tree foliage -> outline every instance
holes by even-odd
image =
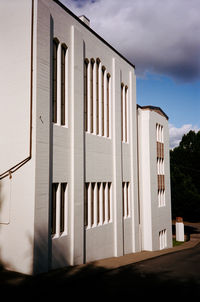
[[[200,221],[200,131],[196,133],[194,131],[190,131],[190,132],[183,136],[179,146],[170,151],[171,182],[172,211],[173,219],[177,216],[182,216],[184,220],[195,221]]]

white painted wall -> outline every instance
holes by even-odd
[[[140,199],[141,211],[140,213],[141,217],[142,239],[142,249],[147,250],[157,250],[160,248],[159,237],[159,232],[166,229],[167,231],[167,247],[172,247],[171,212],[170,176],[169,165],[169,143],[168,122],[165,117],[152,110],[138,108],[138,120],[139,158],[139,173]],[[162,207],[158,207],[157,184],[157,164],[156,129],[156,123],[163,125],[164,131],[164,160],[165,182],[165,193],[166,205]]]
[[[17,1],[12,0],[10,1],[2,0],[0,3],[0,42],[1,46],[0,55],[0,103],[1,107],[0,114],[0,173],[3,173],[25,159],[29,157],[30,131],[30,110],[31,88],[31,25],[32,1],[23,0]],[[28,162],[15,172],[12,173],[12,178],[7,177],[0,181],[1,196],[0,213],[0,260],[5,267],[14,270],[25,273],[32,273],[33,255],[34,219],[34,200],[35,192],[34,188],[35,180],[35,149],[32,147],[32,158]],[[33,146],[35,141],[35,121],[33,121],[32,127],[33,131],[32,138]],[[35,103],[33,94],[33,116],[35,113]]]
[[[72,185],[71,190],[71,216],[79,222],[73,231],[74,220],[70,221],[71,227],[71,232],[69,236],[71,239],[70,245],[74,246],[71,251],[71,263],[80,263],[84,260],[82,258],[83,244],[82,240],[83,234],[82,226],[80,223],[83,216],[83,188],[85,182],[111,182],[113,191],[114,218],[112,223],[106,226],[91,229],[86,231],[86,259],[95,259],[95,253],[97,258],[124,254],[123,250],[127,253],[138,249],[136,229],[137,219],[129,218],[124,228],[127,234],[131,234],[130,238],[126,238],[127,249],[122,247],[123,237],[122,210],[122,180],[126,179],[132,184],[132,209],[137,207],[137,181],[133,181],[135,171],[136,159],[133,160],[134,167],[130,169],[130,161],[131,155],[136,158],[136,132],[135,128],[136,122],[136,115],[135,78],[133,69],[113,51],[61,8],[53,2],[42,1],[49,7],[53,20],[54,36],[69,47],[69,64],[72,77],[69,81],[69,99],[73,100],[77,100],[76,110],[72,106],[73,102],[69,102],[69,111],[71,114],[69,121],[69,125],[67,130],[69,134],[66,138],[71,136],[71,140],[63,146],[62,141],[61,127],[56,127],[57,135],[60,131],[60,135],[53,138],[53,181],[60,181],[60,174],[66,175],[66,181]],[[106,138],[88,133],[84,134],[83,123],[83,107],[79,105],[83,99],[83,92],[81,87],[83,80],[83,56],[89,59],[94,58],[100,58],[102,64],[111,75],[111,99],[112,125],[110,130],[111,138]],[[134,119],[130,125],[129,134],[131,143],[121,147],[121,128],[120,124],[121,116],[121,81],[126,82],[130,89],[129,110],[132,109],[132,113],[129,117]],[[66,148],[71,153],[69,156],[72,161],[71,165],[67,165],[67,160],[59,155],[66,154]],[[104,240],[104,247],[100,254],[96,250],[96,245],[100,245]],[[103,239],[108,231],[111,239],[108,242]],[[61,163],[62,159],[66,164],[66,171]],[[76,172],[72,165],[77,166],[77,175],[73,174]],[[132,215],[137,216],[137,208],[136,211],[132,211]],[[78,254],[77,258],[73,256],[74,252]],[[123,157],[123,165],[119,163]],[[78,194],[75,199],[74,193]],[[92,243],[95,237],[95,244]],[[59,146],[55,146],[55,141]]]
[[[54,268],[83,263],[84,259],[88,261],[113,256],[119,256],[140,250],[139,219],[139,210],[141,214],[142,243],[143,249],[157,249],[158,230],[164,226],[169,230],[169,217],[170,205],[159,211],[153,203],[155,196],[155,182],[154,173],[155,167],[154,125],[159,118],[157,114],[139,110],[139,178],[141,205],[138,204],[138,181],[136,87],[134,68],[105,43],[53,1],[43,0],[34,0],[33,63],[33,122],[32,159],[12,175],[12,179],[6,178],[1,183],[0,258],[9,268],[29,274],[42,272]],[[1,58],[7,57],[8,41],[15,41],[16,55],[5,64],[4,60],[0,60],[1,90],[1,104],[4,109],[0,120],[1,128],[5,130],[7,119],[11,121],[7,131],[1,132],[1,149],[0,166],[3,171],[28,155],[30,122],[29,118],[30,100],[30,72],[31,60],[30,55],[31,9],[32,1],[4,1],[0,2],[1,8],[1,28],[7,28],[0,37],[3,45]],[[111,76],[110,131],[110,139],[84,132],[84,103],[83,78],[84,58],[99,58]],[[67,126],[52,123],[52,84],[52,41],[54,37],[68,46],[67,117]],[[84,182],[112,182],[112,219],[109,223],[86,229],[84,227]],[[67,232],[63,234],[52,237],[50,232],[51,198],[51,182],[67,183],[68,195]],[[128,143],[121,143],[121,82],[128,86]],[[130,182],[130,216],[123,219],[122,206],[122,182]],[[167,152],[165,172],[169,174],[168,157]],[[170,231],[168,231],[168,241],[170,246]],[[169,188],[166,198],[170,198]],[[61,96],[58,91],[58,104]],[[13,19],[7,18],[12,13]],[[11,70],[15,70],[10,78]],[[166,142],[166,152],[168,147]]]

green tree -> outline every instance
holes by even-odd
[[[200,221],[200,130],[197,134],[193,131],[190,131],[189,133],[183,136],[179,146],[170,151],[171,180],[172,211],[173,219],[177,216],[182,216],[184,220],[196,221]]]

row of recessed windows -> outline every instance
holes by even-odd
[[[160,250],[161,250],[167,247],[167,232],[165,228],[163,231],[162,229],[159,233],[159,240]]]
[[[122,197],[123,213],[123,217],[125,218],[130,217],[130,183],[128,182],[123,182],[122,185]]]
[[[111,78],[110,74],[102,64],[100,59],[98,57],[96,60],[93,58],[89,60],[86,57],[84,64],[84,115],[85,131],[87,132],[106,137],[110,137],[111,135],[110,131],[111,111]]]
[[[84,210],[84,225],[88,228],[94,227],[108,223],[112,221],[112,182],[91,182],[89,183],[85,183]],[[52,189],[51,212],[51,233],[53,237],[58,237],[64,234],[67,235],[68,233],[68,208],[69,204],[68,199],[68,187],[67,183],[52,183]],[[122,194],[123,216],[125,218],[130,217],[130,182],[122,182]]]
[[[162,207],[166,205],[165,200],[165,185],[164,166],[164,145],[163,126],[157,123],[156,125],[156,129],[157,153],[157,172],[158,190],[158,206],[161,207]]]
[[[85,58],[84,67],[84,127],[87,132],[106,137],[111,137],[111,78],[110,74],[102,64],[99,58],[95,59],[93,58],[89,60]],[[63,126],[68,126],[68,48],[64,43],[60,43],[58,39],[54,37],[53,42],[53,89],[52,117],[52,121],[57,124]],[[123,142],[128,142],[128,86],[121,83],[121,134]]]
[[[85,183],[85,192],[84,203],[85,207],[84,211],[85,215],[84,220],[84,225],[88,228],[94,227],[108,223],[112,221],[112,186],[111,182],[91,182],[89,183]]]
[[[128,119],[129,115],[128,114],[129,110],[128,105],[128,86],[123,83],[121,83],[121,132],[122,142],[128,143],[128,128],[129,130],[128,123]]]
[[[160,175],[164,175],[164,159],[160,158],[157,158],[157,174]]]
[[[157,142],[164,143],[164,139],[163,126],[157,123],[156,126],[156,134]]]
[[[67,183],[53,183],[52,186],[52,190],[51,211],[51,234],[54,236],[58,237],[63,234],[67,235],[68,231],[68,218],[67,220],[68,214],[68,194]]]
[[[165,190],[163,189],[158,189],[158,206],[161,207],[165,206]]]
[[[68,126],[67,113],[67,109],[68,83],[68,50],[67,46],[63,43],[60,43],[58,39],[54,37],[53,42],[53,62],[52,66],[53,70],[53,79],[52,92],[53,98],[52,96],[53,101],[52,108],[52,121],[57,124],[63,126]]]

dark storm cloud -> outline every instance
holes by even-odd
[[[182,81],[192,81],[200,77],[200,24],[199,20],[200,0],[122,0],[100,0],[96,1],[88,0],[62,0],[75,14],[80,15],[85,14],[91,21],[91,27],[131,61],[136,67],[137,75],[144,75],[146,71],[167,75]]]

